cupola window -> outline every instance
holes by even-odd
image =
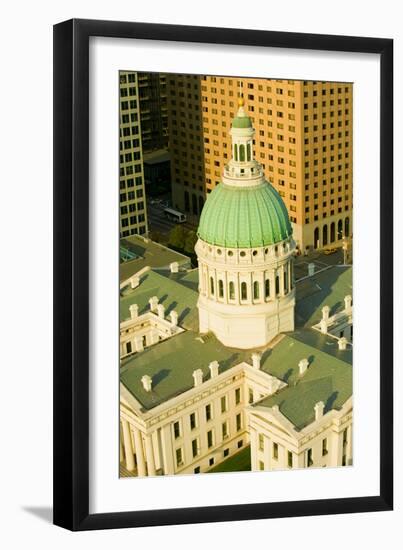
[[[241,300],[247,300],[247,286],[246,282],[242,282],[241,285]]]

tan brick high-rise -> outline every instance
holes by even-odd
[[[343,237],[352,236],[352,84],[340,83],[183,75],[167,75],[169,125],[173,203],[175,207],[197,220],[207,194],[220,182],[223,168],[231,156],[230,126],[237,108],[237,99],[242,93],[247,111],[257,131],[254,144],[255,157],[263,166],[267,178],[279,192],[287,206],[294,231],[294,237],[300,249],[323,247],[341,243]]]

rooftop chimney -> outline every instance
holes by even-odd
[[[338,349],[341,350],[346,350],[348,341],[347,338],[343,337],[341,337],[338,341]]]
[[[322,318],[323,320],[327,320],[329,319],[330,307],[326,305],[322,308]]]
[[[351,295],[346,295],[344,299],[345,309],[347,314],[349,314],[351,312],[352,304],[352,299]]]
[[[177,326],[178,324],[178,313],[174,310],[172,310],[169,315],[170,315],[171,324],[174,326]]]
[[[142,376],[141,381],[143,385],[144,390],[148,392],[152,391],[152,378],[148,375],[143,375],[143,378]]]
[[[130,279],[131,288],[133,289],[139,286],[140,282],[140,279],[138,275],[133,275]]]
[[[203,383],[203,371],[200,369],[196,369],[198,370],[193,371],[194,385],[195,388]]]
[[[321,400],[320,402],[317,402],[314,407],[315,415],[315,420],[318,420],[323,417],[324,409],[324,404]]]
[[[153,313],[154,312],[157,310],[158,302],[158,297],[154,296],[152,296],[149,300],[150,309]]]
[[[218,361],[214,361],[209,364],[209,366],[211,377],[212,378],[218,376],[219,372],[219,365]]]
[[[178,273],[179,269],[179,266],[178,262],[171,262],[169,268],[170,266],[170,272],[173,273]]]
[[[165,313],[165,308],[162,304],[158,304],[157,307],[158,317],[162,319],[164,319]]]
[[[136,304],[131,304],[129,308],[131,319],[136,319],[138,316],[138,305]]]
[[[309,363],[308,359],[304,358],[305,359],[300,360],[298,364],[299,368],[299,374],[302,375],[305,373],[308,368],[309,364]]]
[[[252,364],[253,368],[259,370],[260,368],[261,359],[261,355],[258,353],[253,353],[252,356]]]

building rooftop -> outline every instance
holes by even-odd
[[[261,370],[287,383],[287,387],[277,393],[258,402],[258,406],[269,407],[277,404],[281,412],[300,430],[314,419],[314,405],[319,401],[325,402],[325,411],[340,407],[352,394],[352,349],[349,345],[345,351],[338,350],[337,340],[309,328],[320,319],[322,305],[330,305],[331,314],[344,307],[344,296],[351,293],[352,268],[335,266],[297,284],[297,301],[296,314],[300,324],[295,331],[281,336],[275,345],[262,350]],[[139,287],[133,289],[129,286],[121,290],[120,307],[120,321],[130,318],[129,305],[136,303],[139,307],[139,315],[149,310],[149,299],[155,295],[165,307],[165,317],[175,308],[179,316],[179,325],[187,330],[122,360],[120,374],[121,382],[146,411],[192,388],[194,384],[193,371],[200,368],[203,372],[205,381],[209,378],[209,362],[219,361],[219,371],[222,372],[244,361],[251,363],[251,350],[240,350],[223,346],[212,334],[200,336],[198,332],[197,290],[198,282],[198,270],[175,272],[149,270],[141,275]],[[141,379],[145,373],[152,377],[153,390],[149,393],[144,390]],[[309,360],[308,371],[300,378],[298,362],[305,358]]]
[[[120,379],[123,384],[135,397],[145,409],[150,409],[194,387],[193,371],[200,368],[203,372],[203,380],[207,380],[210,376],[209,366],[210,362],[217,360],[219,364],[219,373],[223,372],[245,360],[250,361],[251,351],[237,350],[225,347],[211,334],[200,336],[192,331],[187,331],[147,348],[142,352],[122,361],[120,372]],[[144,374],[148,374],[152,379],[152,391],[148,392],[144,390],[141,379]]]
[[[280,390],[275,394],[254,404],[254,406],[272,407],[277,404],[281,413],[300,431],[315,419],[314,405],[321,400],[325,405],[324,413],[332,409],[339,409],[352,394],[352,374],[351,355],[350,351],[340,352],[340,357],[307,344],[291,336],[285,336],[273,349],[265,360],[264,369],[269,371],[273,375],[287,383],[286,387]],[[298,361],[305,358],[309,360],[309,366],[303,375],[299,375]]]
[[[123,249],[126,252],[125,257],[135,255],[136,257],[131,260],[120,262],[120,282],[125,281],[135,273],[147,266],[154,268],[169,268],[170,263],[174,262],[178,262],[179,266],[186,266],[190,267],[190,258],[149,239],[145,239],[140,236],[134,235],[120,240],[121,258]]]
[[[322,308],[327,304],[330,308],[330,317],[344,308],[344,297],[347,295],[352,295],[352,268],[345,266],[333,266],[330,268],[322,271],[311,277],[298,281],[297,288],[295,317],[297,326],[311,326],[319,322],[322,316]]]
[[[129,309],[130,305],[135,304],[139,306],[139,315],[149,311],[149,299],[153,296],[158,297],[160,303],[164,305],[165,309],[165,317],[174,309],[178,314],[178,323],[186,329],[198,331],[198,314],[196,306],[198,297],[198,293],[184,285],[177,282],[158,273],[156,271],[150,270],[140,276],[140,284],[137,288],[133,289],[129,286],[121,290],[120,307],[120,322],[130,318],[130,313]]]

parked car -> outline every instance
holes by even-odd
[[[337,248],[327,248],[329,249],[325,249],[324,252],[325,255],[330,255],[336,252],[337,252]]]

